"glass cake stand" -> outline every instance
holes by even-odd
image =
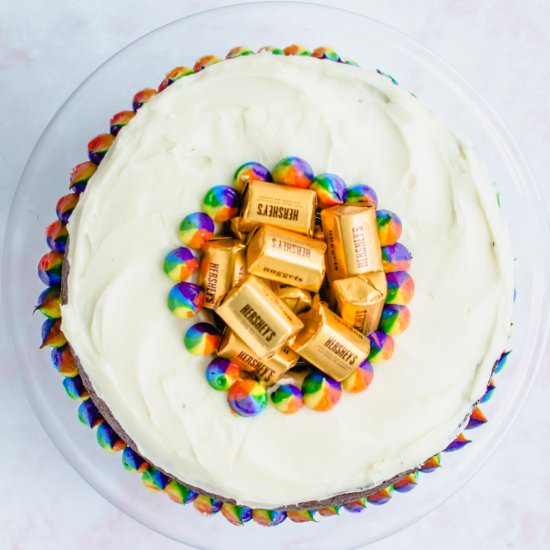
[[[175,21],[145,36],[120,51],[88,77],[59,110],[42,135],[29,160],[16,193],[9,218],[3,268],[6,323],[14,343],[21,378],[37,416],[55,444],[86,481],[122,511],[160,533],[199,548],[227,548],[260,546],[264,548],[355,548],[394,533],[433,510],[465,483],[492,453],[516,415],[527,394],[545,350],[549,324],[545,321],[548,308],[549,257],[543,248],[531,254],[533,237],[544,243],[549,234],[547,217],[539,192],[518,149],[498,117],[473,88],[445,62],[418,43],[379,22],[347,11],[313,4],[274,2],[231,6],[204,12]],[[296,524],[289,521],[269,530],[251,522],[238,530],[219,516],[202,517],[192,506],[178,506],[161,493],[145,490],[138,477],[123,471],[119,454],[105,453],[95,442],[95,434],[77,421],[76,404],[65,396],[59,378],[50,365],[49,353],[38,349],[42,319],[31,314],[42,286],[36,275],[37,260],[46,252],[44,229],[54,218],[56,200],[67,192],[69,169],[85,159],[87,140],[108,129],[109,115],[129,107],[133,93],[147,86],[156,87],[170,69],[180,64],[189,65],[200,56],[212,53],[223,57],[231,47],[242,44],[255,48],[270,44],[281,47],[299,42],[310,48],[325,44],[367,68],[379,68],[399,78],[401,86],[416,93],[423,103],[442,116],[458,134],[469,138],[497,181],[502,195],[502,207],[510,226],[517,260],[516,273],[518,296],[515,311],[515,331],[511,344],[514,351],[504,372],[498,376],[496,396],[483,408],[490,421],[481,428],[467,433],[475,442],[460,452],[444,454],[444,468],[430,475],[422,475],[417,488],[411,494],[396,494],[385,506],[370,506],[360,516],[343,511],[340,517],[323,518],[316,524]]]

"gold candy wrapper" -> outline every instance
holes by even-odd
[[[249,273],[278,282],[312,291],[318,292],[325,276],[325,259],[326,243],[281,229],[269,226],[260,226],[249,236],[247,251],[247,268]]]
[[[338,311],[341,317],[349,324],[364,334],[369,334],[378,328],[387,292],[387,284],[385,273],[381,271],[333,281],[332,288]]]
[[[298,314],[302,313],[311,307],[312,303],[312,297],[311,293],[303,289],[290,286],[283,286],[278,288],[275,292],[286,304],[294,313]]]
[[[309,236],[313,235],[314,230],[317,196],[315,191],[306,189],[299,189],[279,184],[254,181],[247,188],[245,193],[239,226],[240,232],[247,232],[262,224],[266,224],[286,229]]]
[[[232,235],[236,238],[243,241],[246,240],[246,233],[241,230],[241,217],[232,217],[229,222],[229,229]]]
[[[267,385],[273,385],[285,375],[297,362],[299,358],[298,354],[292,350],[286,343],[274,356],[267,360],[262,368],[256,368],[256,373],[260,380]]]
[[[278,381],[291,369],[292,369],[298,360],[298,355],[286,345],[270,359],[261,359],[239,338],[231,331],[226,329],[224,333],[217,352],[218,356],[228,359],[240,366],[243,370],[255,372],[260,381],[266,385],[273,385]]]
[[[246,257],[246,247],[242,245],[235,253],[233,260],[233,266],[232,287],[239,286],[245,278],[247,274]]]
[[[331,309],[335,310],[336,303],[334,298],[334,294],[332,290],[330,281],[327,276],[324,280],[318,295],[321,300],[327,303]]]
[[[286,342],[303,328],[303,323],[273,291],[265,281],[248,274],[239,287],[232,288],[217,308],[218,315],[223,319],[230,329],[248,345],[256,355],[262,359],[272,356],[282,348]]]
[[[304,328],[290,344],[291,348],[301,356],[322,371],[338,381],[342,381],[367,358],[370,350],[370,344],[368,339],[343,321],[338,315],[331,311],[326,303],[315,300],[312,309],[308,312],[303,314],[299,317],[304,323]]]
[[[243,350],[252,355],[254,355],[248,346],[229,329],[226,326],[216,352],[217,356],[230,360],[232,360]],[[252,372],[254,369],[254,365],[247,363],[239,363],[239,365],[243,370]]]
[[[376,219],[376,209],[369,206],[339,205],[321,210],[322,223],[327,247],[327,277],[332,281],[366,273],[382,270],[381,250]]]
[[[316,227],[314,233],[313,238],[323,241],[325,240],[325,235],[321,227]]]
[[[229,237],[212,239],[203,248],[203,256],[200,263],[198,278],[198,284],[204,288],[204,307],[212,309],[215,308],[220,299],[228,292],[232,285],[234,280],[234,265],[236,254],[245,254],[245,247],[244,243]]]

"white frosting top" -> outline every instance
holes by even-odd
[[[350,66],[309,58],[262,54],[225,61],[195,75],[184,77],[147,103],[122,131],[87,188],[70,221],[68,304],[63,307],[62,329],[76,351],[95,388],[146,458],[185,482],[252,506],[271,507],[324,498],[376,484],[417,465],[441,450],[455,437],[474,402],[482,396],[494,362],[505,347],[511,319],[513,283],[511,245],[485,165],[413,96],[381,76]],[[380,207],[397,212],[404,224],[403,242],[414,255],[411,272],[416,284],[410,328],[397,338],[392,359],[375,367],[374,383],[361,394],[344,394],[334,410],[322,414],[305,408],[295,415],[282,415],[272,405],[255,418],[237,417],[229,413],[225,394],[209,388],[203,371],[210,358],[191,355],[181,342],[186,329],[198,319],[183,321],[170,314],[165,301],[172,284],[161,268],[166,252],[178,246],[177,227],[186,214],[199,210],[205,190],[218,183],[229,184],[237,165],[256,160],[271,168],[281,158],[292,154],[306,159],[317,173],[328,171],[342,176],[348,184],[365,182],[378,192]]]

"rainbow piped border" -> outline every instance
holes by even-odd
[[[78,409],[78,418],[83,424],[96,431],[96,440],[105,451],[122,452],[122,463],[126,470],[139,474],[145,486],[155,491],[164,491],[171,500],[180,504],[192,503],[201,514],[212,515],[220,512],[233,525],[242,525],[251,519],[264,526],[275,526],[287,519],[299,523],[316,521],[321,517],[339,515],[342,508],[351,513],[362,512],[368,504],[377,505],[384,504],[390,500],[394,491],[404,493],[416,487],[419,475],[433,472],[441,466],[441,453],[436,454],[415,470],[405,474],[397,480],[364,498],[352,499],[344,505],[313,509],[291,510],[262,510],[226,503],[206,495],[200,494],[172,479],[148,463],[124,442],[102,416],[87,391],[78,372],[78,368],[67,341],[61,330],[61,272],[67,237],[66,225],[81,193],[85,191],[88,182],[114,141],[120,129],[130,121],[144,104],[178,79],[200,71],[223,60],[215,56],[205,56],[196,61],[192,69],[179,66],[168,73],[157,89],[145,88],[134,95],[132,104],[133,110],[119,112],[110,118],[110,133],[98,135],[88,143],[89,160],[75,166],[71,172],[69,187],[71,193],[60,198],[56,207],[58,220],[49,225],[46,231],[47,241],[50,251],[41,258],[38,265],[38,275],[47,288],[40,294],[36,308],[47,317],[42,326],[42,347],[52,347],[51,359],[54,367],[63,377],[63,385],[69,397],[80,402]],[[312,51],[296,44],[283,49],[267,46],[257,52],[270,52],[275,55],[305,55],[356,66],[355,62],[341,58],[335,51],[325,47],[319,47]],[[470,415],[464,429],[469,430],[483,425],[488,421],[480,407],[493,396],[496,385],[491,377],[485,393]],[[460,433],[442,452],[449,452],[459,450],[470,443],[464,433]],[[225,59],[255,54],[253,50],[243,47],[236,47],[229,51]],[[495,364],[494,375],[503,369],[510,351],[505,351]],[[393,84],[398,85],[397,80],[382,71],[376,70],[382,77],[389,78]]]

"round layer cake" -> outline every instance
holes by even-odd
[[[95,399],[108,413],[123,436],[148,461],[181,482],[239,504],[270,509],[331,499],[334,504],[415,468],[446,447],[456,437],[475,404],[485,392],[494,364],[507,344],[514,291],[510,240],[498,206],[494,184],[477,156],[415,98],[383,76],[348,65],[299,56],[281,56],[262,53],[228,60],[180,79],[146,103],[121,131],[90,181],[69,222],[62,327]],[[252,160],[269,167],[290,154],[307,159],[316,172],[336,173],[349,184],[367,183],[375,188],[383,207],[399,213],[404,229],[401,240],[415,255],[411,270],[416,289],[410,328],[401,336],[391,359],[375,368],[375,376],[367,392],[346,395],[334,410],[321,414],[304,408],[298,415],[283,415],[270,406],[258,417],[244,418],[229,413],[226,399],[210,388],[204,374],[210,358],[190,354],[183,345],[183,334],[198,318],[183,320],[172,316],[165,303],[172,284],[161,268],[166,253],[180,245],[177,229],[184,216],[200,209],[205,192],[216,184],[230,184],[235,167]]]

